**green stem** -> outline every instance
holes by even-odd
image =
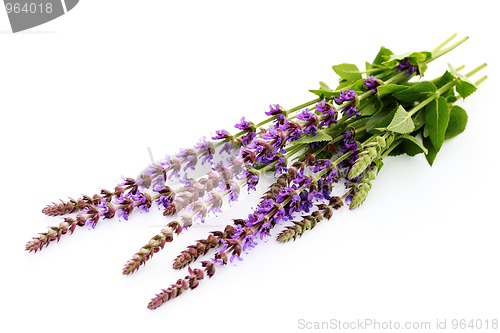
[[[433,61],[451,51],[463,43],[468,40],[469,37],[464,37],[454,44],[447,48],[443,50],[441,49],[437,49],[439,50],[435,53],[432,53],[432,55],[429,59],[424,62],[424,64],[427,64]]]
[[[452,40],[458,35],[455,33],[447,39],[442,43],[435,48],[432,52],[432,54],[434,54],[438,52]]]
[[[484,68],[488,66],[486,65],[488,64],[484,63],[482,64],[466,74],[465,73],[465,77],[469,78],[470,77],[478,72]]]
[[[408,112],[410,116],[412,116],[418,111],[434,100],[442,94],[452,87],[456,85],[456,80],[454,80],[449,82],[442,87],[438,89],[435,93],[414,107],[409,111]]]
[[[403,139],[398,139],[393,142],[393,144],[389,147],[388,147],[381,156],[381,160],[382,160],[389,155],[389,153],[393,150],[401,143]]]
[[[476,86],[477,86],[486,80],[488,77],[487,75],[486,75],[482,77],[473,84]]]

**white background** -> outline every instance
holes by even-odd
[[[171,331],[185,330],[213,332],[298,331],[298,320],[319,321],[372,318],[382,321],[432,321],[457,318],[500,319],[500,295],[498,194],[499,188],[497,135],[499,119],[496,85],[499,72],[496,47],[499,30],[492,1],[299,1],[81,1],[72,11],[58,19],[20,34],[11,34],[6,12],[0,10],[0,33],[1,195],[1,233],[0,332],[32,332]],[[452,53],[430,65],[428,77],[444,72],[447,63],[472,67],[487,61],[489,80],[462,104],[470,112],[467,132],[445,144],[433,167],[428,167],[423,156],[388,158],[365,204],[356,211],[343,210],[295,243],[280,245],[272,239],[259,245],[235,267],[221,268],[213,279],[202,281],[200,287],[152,312],[145,308],[151,296],[186,274],[170,269],[171,261],[187,244],[228,223],[230,217],[245,216],[256,199],[242,199],[242,204],[177,238],[134,276],[121,276],[122,265],[168,221],[157,211],[132,216],[128,222],[115,220],[100,223],[95,230],[81,229],[34,255],[23,251],[26,240],[61,220],[43,216],[40,209],[52,201],[113,187],[122,175],[135,177],[148,163],[148,145],[157,159],[221,128],[228,128],[243,115],[258,122],[271,102],[288,108],[314,97],[307,90],[316,88],[319,80],[333,84],[336,79],[330,65],[349,61],[364,67],[364,60],[372,60],[381,44],[398,53],[431,49],[454,32],[471,39]]]

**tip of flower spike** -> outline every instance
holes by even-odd
[[[29,253],[33,252],[35,253],[43,248],[43,244],[35,240],[33,240],[28,242],[27,242],[25,246],[25,251],[28,251]]]
[[[166,299],[164,302],[163,297],[163,295],[161,295],[165,293],[162,292],[162,293],[156,295],[156,297],[154,298],[148,303],[147,308],[151,310],[154,310],[161,306],[162,304],[166,302]],[[168,296],[167,299],[168,301]]]

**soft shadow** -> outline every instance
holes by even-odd
[[[16,33],[15,34],[45,34],[56,33],[56,31],[21,31]],[[0,34],[14,34],[12,31],[0,31]]]

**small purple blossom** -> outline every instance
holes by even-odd
[[[201,161],[202,166],[203,165],[207,162],[211,164],[212,164],[213,158],[214,148],[213,144],[207,141],[205,136],[203,136],[200,140],[193,148],[197,149],[198,155]]]
[[[338,170],[335,168],[331,168],[327,173],[325,177],[327,183],[330,184],[336,183],[339,181],[338,176]]]
[[[185,172],[188,168],[194,170],[198,161],[197,155],[195,151],[191,149],[181,149],[179,153],[176,154],[176,157],[180,159],[181,164],[185,164],[184,168],[183,169]]]
[[[232,136],[225,130],[217,130],[215,136],[212,136],[213,141],[214,140],[218,140],[230,138]]]
[[[339,162],[339,166],[343,168],[350,168],[356,161],[358,157],[357,151],[359,146],[355,139],[355,135],[353,131],[349,130],[344,130],[344,137],[342,142],[338,150],[343,153],[351,152],[351,155],[345,160],[340,163]]]
[[[243,242],[243,248],[242,246],[243,251],[247,251],[253,248],[258,244],[255,240],[255,236],[253,235],[250,235],[246,236]],[[261,240],[265,232],[264,229],[266,229],[261,227],[261,231],[260,230]]]
[[[343,102],[354,100],[356,97],[356,91],[354,90],[342,90],[344,91],[340,91],[340,96],[334,98],[335,102],[340,104],[341,103],[345,103]]]
[[[119,218],[122,217],[126,220],[128,220],[128,215],[126,211],[122,209],[120,209],[117,214],[117,215]]]
[[[100,215],[101,217],[102,215],[103,219],[110,219],[114,217],[116,210],[113,204],[109,202],[104,198],[98,206],[101,210]]]
[[[269,111],[267,111],[264,113],[268,116],[272,116],[283,113],[282,112],[282,111],[279,104],[272,105],[272,103],[269,107]]]
[[[248,130],[250,127],[251,123],[245,120],[245,117],[242,117],[239,123],[235,124],[235,128],[239,129],[243,131]]]
[[[206,201],[208,208],[208,209],[209,214],[211,212],[215,214],[218,213],[222,212],[221,207],[223,203],[222,198],[220,194],[214,191],[210,191],[212,192],[207,193],[207,197]]]
[[[352,202],[353,196],[351,193],[350,195],[348,195],[345,199],[346,204],[350,204],[351,200]]]
[[[346,107],[341,110],[343,114],[347,116],[347,118],[351,118],[353,116],[360,116],[359,110],[356,108],[352,104]]]
[[[325,99],[324,98],[321,102],[316,104],[316,108],[317,112],[321,113],[322,115],[320,119],[320,126],[324,126],[328,127],[332,124],[336,124],[338,115],[336,111],[333,107],[333,106],[327,103]]]
[[[309,186],[312,182],[312,181],[311,177],[304,175],[304,169],[300,169],[300,170],[297,174],[295,179],[293,180],[293,184],[298,188],[304,188]]]
[[[273,199],[264,199],[257,207],[255,210],[256,216],[252,214],[249,215],[249,222],[259,222],[263,219],[258,219],[259,216],[264,215],[270,212],[273,208],[275,203]],[[254,221],[251,219],[256,218],[256,220]]]
[[[311,168],[311,170],[315,173],[319,172],[325,169],[330,166],[331,162],[331,161],[327,159],[322,159],[324,160],[316,160],[314,165]]]
[[[230,180],[227,184],[228,184],[229,199],[228,200],[229,203],[237,201],[239,197],[240,191],[240,187],[238,183],[234,181]]]
[[[287,139],[286,135],[284,131],[278,128],[278,129],[271,127],[268,132],[262,135],[262,138],[269,141],[272,146],[273,147],[278,150],[281,150],[284,145],[286,144],[287,140]]]
[[[267,218],[265,219],[264,219],[261,227],[259,228],[258,233],[260,240],[261,240],[265,237],[266,237],[270,236],[271,224],[270,220]],[[252,248],[256,246],[257,244],[258,243],[254,242]]]
[[[313,135],[314,137],[317,133],[318,117],[315,115],[306,108],[306,109],[297,115],[297,119],[304,121],[304,124],[302,124],[304,134],[308,135],[309,134]]]
[[[114,203],[118,209],[117,210],[117,216],[123,218],[127,221],[130,214],[133,210],[135,205],[131,198],[122,194],[117,198],[116,199]]]
[[[148,200],[148,197],[144,194],[137,191],[136,194],[132,195],[131,194],[131,198],[134,202],[135,206],[136,207],[142,212],[149,212],[149,208],[151,204],[150,200]]]
[[[223,144],[221,150],[220,148],[219,154],[221,154],[221,156],[224,152],[230,155],[231,153],[230,151],[233,149],[234,145],[232,142],[227,142]]]
[[[285,117],[286,116],[280,113],[276,115],[276,119],[272,122],[274,122],[274,125],[272,125],[276,128],[282,128],[286,125],[289,120],[289,119]]]
[[[344,133],[344,137],[339,149],[340,152],[345,153],[349,151],[355,152],[358,148],[359,147],[357,142],[356,141],[354,132],[351,130],[345,130]]]
[[[207,214],[207,209],[205,205],[203,203],[199,202],[194,202],[188,206],[186,210],[191,214],[191,219],[193,220],[191,221],[204,223],[205,222],[205,218]]]
[[[297,119],[304,121],[308,121],[313,120],[313,115],[309,110],[307,107],[306,109],[301,112],[297,115]]]
[[[96,224],[94,220],[95,219],[90,218],[88,219],[87,220],[85,224],[86,227],[93,229],[95,228]]]
[[[181,164],[179,160],[170,156],[167,155],[164,160],[160,161],[160,163],[159,163],[163,169],[165,173],[165,174],[169,172],[167,171],[172,171],[168,177],[170,180],[172,177],[179,178],[180,174],[179,173],[181,169]]]
[[[278,161],[275,165],[275,176],[282,173],[287,172],[288,168],[287,167],[287,162],[285,158],[286,157],[280,157],[279,156]]]
[[[278,192],[277,196],[276,197],[276,201],[277,203],[281,203],[283,202],[291,196],[293,196],[295,193],[295,189],[291,187],[287,186],[288,187],[281,188]]]
[[[407,57],[399,61],[399,63],[396,67],[395,65],[395,70],[399,71],[401,72],[406,71],[406,76],[411,76],[416,71],[415,67],[411,64],[410,59]]]
[[[328,141],[319,141],[317,142],[313,142],[309,144],[309,148],[313,150],[319,148],[323,147],[328,144]]]
[[[289,121],[283,129],[285,132],[288,139],[287,141],[289,142],[297,140],[301,137],[303,132],[302,129],[301,125],[296,122],[290,121]]]
[[[169,198],[170,197],[165,195],[163,196],[159,196],[156,200],[156,202],[159,207],[162,206],[165,208],[167,208],[170,203],[171,203]]]
[[[302,191],[300,194],[301,201],[300,203],[299,210],[304,212],[308,213],[313,206],[312,199],[306,191]]]
[[[279,223],[281,221],[285,221],[288,219],[288,215],[283,207],[279,207],[276,211],[273,216],[273,219],[275,223]]]
[[[374,76],[369,76],[364,82],[363,84],[369,89],[371,89],[373,93],[377,92],[377,88],[380,84]]]
[[[242,142],[242,144],[245,146],[247,146],[251,144],[256,136],[256,133],[254,132],[249,132],[243,137]]]

